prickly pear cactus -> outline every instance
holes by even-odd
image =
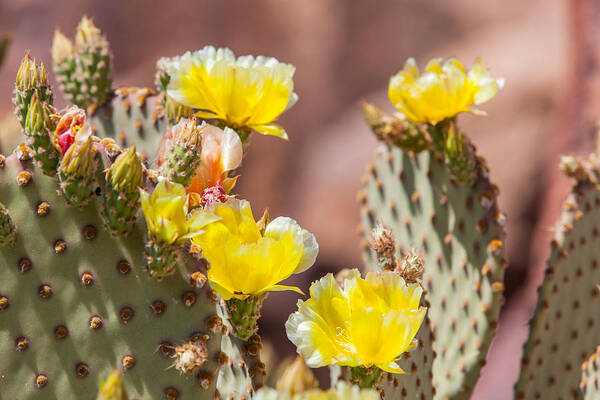
[[[419,248],[423,254],[426,267],[423,282],[430,307],[428,312],[430,333],[422,330],[420,338],[424,344],[423,335],[431,338],[434,357],[432,369],[432,381],[435,399],[468,399],[478,378],[497,325],[503,290],[503,271],[506,262],[503,257],[504,216],[498,209],[496,198],[499,190],[490,182],[485,161],[476,155],[474,147],[465,139],[463,160],[475,160],[474,163],[457,163],[441,154],[434,144],[428,146],[428,136],[435,136],[445,125],[439,124],[432,128],[411,125],[370,105],[365,105],[367,120],[377,136],[386,143],[364,177],[364,189],[359,193],[363,232],[368,234],[378,221],[382,221],[391,228],[398,243]],[[391,379],[408,389],[412,384],[401,382],[417,379],[422,383],[427,377],[418,372],[412,375]],[[377,268],[377,260],[365,242],[365,261],[370,268]]]
[[[582,377],[580,384],[580,388],[583,393],[583,400],[592,400],[600,398],[600,382],[599,384],[600,376],[600,347],[597,347],[595,353],[581,365]]]
[[[566,201],[551,244],[551,251],[543,281],[538,290],[538,300],[535,312],[530,322],[531,329],[524,350],[519,379],[516,385],[516,394],[518,399],[541,398],[578,398],[581,378],[581,365],[596,349],[600,335],[600,321],[598,312],[600,292],[597,286],[600,282],[600,253],[599,249],[600,193],[598,182],[600,164],[597,154],[592,154],[587,160],[581,160],[574,156],[563,157],[560,168],[575,181]]]
[[[32,163],[29,152],[21,150],[0,162],[0,201],[3,205],[4,222],[9,217],[16,230],[14,245],[5,244],[0,251],[0,356],[0,382],[3,398],[36,399],[61,398],[87,398],[98,391],[98,381],[116,367],[124,372],[123,381],[130,398],[212,399],[216,380],[216,362],[220,344],[220,331],[215,328],[215,307],[204,290],[195,289],[186,279],[194,265],[188,260],[180,265],[181,273],[161,282],[150,280],[144,270],[143,248],[146,226],[139,221],[126,239],[112,237],[103,227],[100,212],[103,206],[103,191],[102,174],[98,175],[93,202],[81,209],[67,207],[63,198],[57,194],[58,182],[44,174]],[[175,347],[190,341],[201,343],[207,360],[193,375],[182,375],[172,366]]]

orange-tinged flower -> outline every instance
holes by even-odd
[[[221,185],[227,194],[234,188],[238,177],[228,177],[229,172],[239,167],[242,161],[243,153],[242,144],[240,139],[236,132],[227,127],[223,130],[208,124],[204,124],[201,128],[201,139],[202,147],[200,164],[196,171],[196,175],[188,188],[188,192],[198,193],[202,194],[205,189]]]

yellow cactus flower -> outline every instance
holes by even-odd
[[[193,238],[192,242],[200,246],[204,257],[209,260],[208,280],[213,288],[226,300],[233,298],[244,299],[251,295],[258,295],[271,291],[291,290],[302,293],[298,288],[277,284],[293,274],[302,272],[312,266],[318,253],[318,245],[314,235],[299,226],[293,219],[286,217],[278,217],[267,224],[263,232],[253,217],[251,207],[248,201],[231,198],[224,203],[212,202],[207,209],[198,212],[209,213],[221,219],[205,227],[205,232]]]
[[[462,112],[470,112],[476,114],[485,114],[484,112],[470,107],[489,101],[503,86],[504,82],[503,78],[495,79],[489,76],[480,58],[477,58],[471,69],[467,73],[461,61],[451,57],[442,66],[440,58],[435,58],[429,61],[423,73],[419,75],[419,70],[414,59],[410,57],[406,62],[403,69],[390,79],[388,91],[388,96],[393,106],[406,116],[410,122],[435,124],[445,119],[453,117]]]
[[[159,182],[151,195],[144,190],[140,190],[142,208],[148,228],[149,233],[156,239],[167,244],[177,244],[193,238],[202,233],[202,228],[219,219],[214,214],[202,212],[193,212],[188,218],[186,191],[183,185],[170,182],[163,178],[159,177]]]
[[[315,368],[330,365],[376,367],[391,373],[404,373],[396,362],[402,353],[414,347],[414,338],[425,316],[426,308],[418,306],[423,291],[419,283],[407,284],[401,276],[395,272],[369,273],[362,279],[357,269],[351,270],[343,283],[343,289],[336,281],[333,275],[329,274],[312,284],[310,290],[311,298],[305,302],[298,300],[299,310],[290,316],[286,324],[287,337],[297,346],[298,353],[304,357],[308,366]]]
[[[287,134],[282,127],[274,123],[282,113],[295,104],[297,96],[293,91],[293,76],[296,68],[290,64],[280,63],[276,58],[245,56],[236,58],[233,52],[226,48],[215,49],[211,45],[193,53],[188,52],[180,57],[171,59],[167,69],[170,80],[166,93],[179,103],[201,110],[197,114],[202,118],[222,120],[233,129],[248,128],[264,135],[273,135],[287,139]]]

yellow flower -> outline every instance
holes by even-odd
[[[467,73],[461,61],[451,57],[442,66],[440,58],[435,58],[429,61],[424,71],[420,76],[416,61],[410,57],[406,62],[404,68],[390,79],[388,91],[388,96],[392,104],[412,122],[428,123],[435,124],[445,119],[453,117],[462,112],[470,112],[476,114],[485,114],[484,112],[470,107],[474,104],[478,105],[488,101],[503,87],[504,80],[491,78],[479,57]]]
[[[202,233],[201,228],[210,223],[215,221],[219,218],[210,213],[193,212],[188,218],[187,202],[186,199],[186,191],[183,185],[172,183],[160,177],[159,182],[154,191],[151,195],[144,190],[140,190],[142,208],[148,228],[148,230],[153,237],[161,242],[168,244],[177,244],[193,238]]]
[[[253,217],[250,205],[246,200],[231,198],[225,203],[212,202],[208,209],[199,212],[213,214],[221,219],[205,227],[205,232],[193,238],[192,242],[201,247],[203,256],[209,260],[208,280],[213,288],[226,300],[233,298],[244,299],[251,295],[258,295],[271,291],[293,290],[302,293],[298,288],[277,284],[293,274],[302,272],[312,266],[318,253],[318,245],[313,234],[302,228],[293,219],[286,217],[279,217],[267,224],[263,232]]]
[[[396,363],[401,354],[414,347],[414,338],[425,316],[426,308],[419,306],[422,290],[419,284],[407,284],[399,274],[389,271],[381,273],[368,273],[366,279],[362,279],[357,269],[351,271],[345,280],[342,289],[333,276],[329,274],[312,284],[310,290],[311,298],[305,302],[298,301],[299,310],[290,316],[286,324],[286,328],[289,339],[297,346],[297,352],[305,358],[307,365],[314,368],[328,365],[361,366],[368,367],[375,366],[390,373],[404,373]]]
[[[167,90],[168,95],[180,103],[200,110],[197,114],[202,118],[221,120],[234,129],[246,127],[265,135],[273,135],[287,139],[287,134],[282,127],[274,123],[281,114],[295,104],[297,96],[293,91],[293,75],[296,68],[292,65],[278,62],[276,58],[245,56],[236,58],[233,52],[226,48],[215,49],[211,46],[207,46],[193,53],[187,52],[183,56],[171,59],[167,70],[170,80]]]

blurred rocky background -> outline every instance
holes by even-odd
[[[586,21],[600,21],[589,0],[517,0],[491,1],[469,0],[304,0],[202,1],[114,0],[0,0],[0,31],[13,32],[13,41],[0,76],[0,147],[11,141],[12,119],[1,118],[11,112],[11,98],[17,66],[27,49],[50,68],[50,46],[55,26],[72,35],[81,16],[87,13],[106,34],[114,51],[115,85],[153,86],[155,61],[161,56],[172,56],[210,44],[229,47],[236,53],[274,56],[297,67],[295,82],[301,101],[281,119],[291,138],[289,143],[273,137],[255,137],[244,165],[238,189],[243,197],[251,200],[257,216],[268,206],[272,215],[290,215],[318,236],[321,248],[316,267],[294,280],[304,289],[326,272],[361,266],[358,205],[355,199],[366,164],[372,160],[377,144],[362,120],[359,103],[364,98],[391,109],[386,94],[388,78],[412,55],[422,66],[431,56],[458,56],[467,66],[480,55],[495,76],[504,76],[507,85],[492,101],[481,107],[490,114],[486,117],[460,116],[460,122],[489,162],[492,180],[500,187],[500,205],[509,217],[507,243],[510,266],[507,272],[507,301],[500,323],[500,328],[474,398],[483,399],[510,399],[528,319],[535,302],[535,292],[548,251],[553,224],[567,189],[566,181],[557,174],[558,155],[573,150],[587,153],[592,145],[589,122],[600,108],[581,111],[588,82],[584,75],[595,69],[598,60],[585,60],[586,42],[578,36],[585,35]],[[279,359],[292,354],[295,348],[285,339],[283,323],[295,307],[295,295],[273,293],[267,302],[263,324],[263,335],[276,346]],[[65,104],[57,88],[58,105]]]

